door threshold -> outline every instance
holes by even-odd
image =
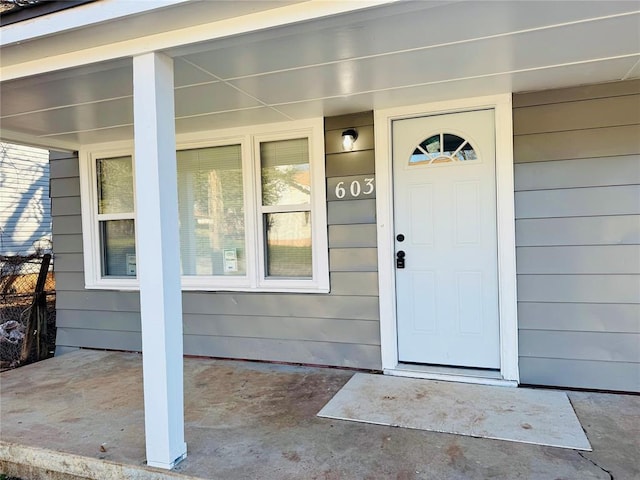
[[[518,382],[504,379],[499,371],[486,369],[479,369],[448,367],[441,366],[398,363],[396,367],[392,369],[385,369],[384,374],[389,375],[425,379],[489,385],[517,387]]]

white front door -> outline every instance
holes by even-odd
[[[500,323],[499,319],[496,214],[495,124],[493,108],[461,113],[434,115],[392,121],[392,135],[396,269],[396,290],[398,362],[493,369],[500,369]]]

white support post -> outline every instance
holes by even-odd
[[[137,272],[139,280],[142,335],[145,429],[147,464],[154,467],[170,469],[186,456],[186,445],[184,437],[183,357],[182,307],[180,277],[176,160],[174,115],[173,60],[161,53],[148,53],[133,58],[134,115],[137,257]]]

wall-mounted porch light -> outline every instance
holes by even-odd
[[[358,137],[358,132],[354,129],[348,129],[342,132],[342,147],[343,151],[349,151],[353,150],[354,144]]]

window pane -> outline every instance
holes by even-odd
[[[116,158],[102,159],[97,160],[98,213],[102,214],[119,213],[126,213],[134,211],[133,179],[132,164],[132,158],[128,156]]]
[[[290,213],[277,213],[264,215],[265,232],[267,249],[266,256],[266,276],[271,277],[312,277],[312,253],[310,212],[292,212]]]
[[[177,152],[179,212],[182,272],[185,275],[246,275],[246,265],[243,186],[241,152],[240,145],[225,146],[181,151]]]
[[[260,143],[260,152],[262,183],[262,201],[264,206],[283,205],[297,205],[310,203],[310,179],[308,141],[306,138],[290,140],[266,142]]]
[[[447,133],[441,133],[430,137],[422,141],[415,149],[409,159],[409,165],[450,163],[462,161],[477,160],[477,155],[470,143],[463,138],[453,134]]]
[[[444,134],[444,138],[445,150],[443,154],[452,157],[455,153],[455,160],[462,161],[477,159],[475,152],[471,144],[460,137],[452,134]]]
[[[99,223],[100,227],[102,252],[102,276],[136,276],[136,268],[135,233],[134,220],[116,220],[112,221],[103,221]]]

